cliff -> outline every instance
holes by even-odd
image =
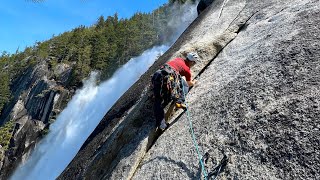
[[[7,179],[16,167],[21,163],[23,163],[32,151],[36,144],[47,132],[50,124],[54,121],[57,114],[63,109],[66,104],[66,100],[72,96],[72,92],[64,88],[66,82],[70,75],[71,68],[67,65],[62,63],[58,65],[53,69],[48,68],[48,59],[35,66],[31,66],[12,83],[13,97],[9,104],[6,105],[2,112],[0,119],[0,125],[11,124],[13,125],[7,129],[7,132],[1,132],[9,134],[9,141],[7,147],[0,147],[0,179]]]
[[[219,177],[225,179],[316,179],[319,175],[319,127],[320,107],[319,74],[320,18],[319,13],[320,5],[318,0],[268,1],[232,0],[227,1],[217,0],[196,19],[169,50],[123,95],[106,115],[84,144],[78,154],[58,179],[198,179],[202,177],[199,162],[189,132],[188,119],[185,112],[177,111],[170,120],[171,124],[168,130],[162,133],[156,130],[152,109],[152,100],[149,87],[150,75],[169,59],[181,55],[190,50],[198,52],[202,59],[193,70],[194,74],[199,75],[199,84],[190,91],[188,99],[190,117],[194,124],[195,134],[203,152],[207,152],[206,167],[210,173],[224,156],[228,157],[226,166],[220,169]]]

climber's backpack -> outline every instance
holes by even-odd
[[[176,101],[177,99],[181,98],[182,86],[181,88],[180,78],[181,78],[179,74],[174,71],[168,64],[165,64],[158,70],[161,71],[161,78],[159,78],[159,79],[161,83],[161,88],[160,95],[164,101],[168,102],[172,100]]]

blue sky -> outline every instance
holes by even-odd
[[[150,12],[156,8],[168,2],[168,0],[46,0],[40,3],[32,3],[31,0],[4,0],[0,2],[0,22],[1,26],[0,31],[0,52],[6,51],[13,54],[19,46],[19,51],[23,51],[26,46],[32,46],[37,41],[43,41],[51,38],[53,34],[56,35],[72,29],[81,25],[89,26],[94,24],[100,15],[104,15],[105,17],[118,13],[119,18],[129,18],[136,12]]]

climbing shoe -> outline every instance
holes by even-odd
[[[178,103],[178,102],[175,104],[176,108],[181,108],[186,109],[187,108],[186,104],[182,103]]]
[[[167,128],[167,124],[166,124],[165,120],[162,120],[160,125],[159,128],[163,131]]]

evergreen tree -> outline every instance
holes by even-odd
[[[0,72],[0,82],[1,80],[0,87],[0,112],[2,108],[3,108],[4,104],[8,102],[10,96],[9,81],[9,76],[7,72]]]
[[[103,16],[101,15],[98,19],[97,24],[96,22],[96,27],[94,27],[98,30],[103,29],[105,26],[105,21]]]
[[[2,71],[0,75],[0,79],[2,83],[0,89],[1,96],[0,105],[0,109],[10,98],[10,90],[9,86],[16,78],[20,76],[25,69],[40,62],[47,62],[50,71],[59,63],[65,63],[70,65],[72,69],[71,77],[68,86],[80,86],[82,79],[86,77],[91,71],[96,70],[101,71],[101,75],[102,80],[109,78],[120,66],[124,64],[133,57],[140,55],[143,51],[167,40],[166,36],[171,30],[166,26],[171,13],[168,5],[164,5],[155,10],[151,13],[144,13],[138,12],[128,19],[119,19],[118,14],[105,18],[102,16],[99,17],[94,25],[90,27],[80,26],[70,31],[54,36],[49,40],[41,42],[36,42],[34,46],[28,47],[22,52],[18,51],[11,55],[4,51],[0,57]]]

